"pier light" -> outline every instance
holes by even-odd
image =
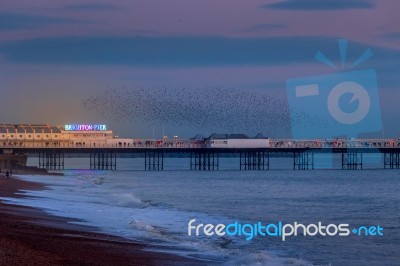
[[[69,125],[64,125],[64,130],[67,131],[105,131],[107,130],[107,126],[105,125],[99,125],[81,124],[73,124]]]

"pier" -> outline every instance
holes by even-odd
[[[106,125],[73,125],[57,126],[20,124],[16,125],[6,124],[0,125],[0,152],[1,164],[5,168],[12,168],[24,164],[26,156],[39,158],[37,167],[50,170],[65,170],[65,158],[83,156],[89,159],[88,169],[95,170],[118,170],[118,158],[122,157],[143,158],[143,167],[136,170],[159,171],[165,170],[165,158],[174,157],[189,158],[188,169],[195,171],[210,171],[221,170],[221,158],[228,157],[237,158],[237,167],[231,170],[247,170],[265,171],[271,169],[272,164],[271,159],[279,157],[292,158],[292,170],[315,170],[315,155],[320,154],[337,154],[341,159],[339,170],[360,170],[365,169],[364,155],[369,154],[381,154],[383,158],[379,169],[400,169],[400,139],[308,139],[304,140],[290,139],[270,139],[258,133],[254,138],[241,134],[212,134],[207,138],[199,136],[189,139],[183,139],[176,137],[170,139],[166,137],[159,139],[116,138]]]
[[[101,148],[62,148],[56,147],[32,148],[15,147],[11,148],[0,148],[0,152],[11,154],[18,156],[38,157],[39,168],[44,168],[50,170],[65,170],[65,157],[79,157],[86,156],[89,160],[88,169],[95,170],[118,170],[117,166],[118,158],[122,157],[127,158],[144,158],[143,168],[135,170],[159,171],[164,170],[165,160],[166,157],[173,157],[188,158],[190,162],[187,168],[194,171],[211,171],[220,169],[220,158],[227,157],[231,157],[237,160],[237,167],[231,170],[256,170],[258,171],[269,170],[271,165],[271,158],[279,158],[281,157],[292,158],[293,166],[292,170],[311,170],[315,169],[314,155],[319,154],[339,154],[341,157],[341,170],[362,170],[364,163],[363,158],[364,154],[378,153],[382,154],[383,160],[381,169],[400,169],[400,148],[361,148],[357,147],[345,148],[317,148],[313,147],[251,148],[213,148],[193,147],[161,148],[157,147],[137,148],[121,148],[117,147]],[[8,164],[7,167],[13,167]]]

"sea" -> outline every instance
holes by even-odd
[[[144,171],[144,158],[118,158],[117,171],[87,170],[90,161],[85,158],[65,158],[64,176],[19,176],[25,180],[44,183],[48,189],[37,191],[20,191],[28,197],[18,198],[1,198],[3,202],[39,208],[52,215],[72,218],[71,223],[86,225],[93,230],[148,244],[150,250],[178,254],[186,257],[195,258],[207,265],[221,264],[226,265],[400,265],[400,169],[383,169],[382,157],[365,158],[363,170],[342,170],[336,161],[341,159],[319,155],[315,160],[315,170],[293,170],[293,158],[270,158],[270,170],[258,171],[239,171],[239,158],[219,158],[219,171],[190,171],[188,158],[164,158],[164,171]],[[346,236],[332,235],[307,235],[287,236],[284,242],[279,235],[256,235],[248,241],[246,235],[206,236],[201,230],[197,237],[194,230],[188,236],[188,222],[194,219],[193,225],[204,224],[276,224],[323,224],[347,224],[350,230],[361,227],[368,228],[359,234],[351,232]],[[28,164],[37,166],[37,158],[30,158]],[[366,231],[379,226],[381,234],[377,234],[378,230]]]

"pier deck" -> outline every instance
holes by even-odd
[[[142,170],[164,170],[164,158],[170,156],[183,157],[190,158],[190,170],[219,170],[219,158],[226,156],[238,157],[239,170],[266,170],[270,169],[270,158],[279,157],[293,157],[293,170],[310,170],[314,169],[314,154],[341,154],[342,170],[359,170],[363,169],[363,154],[369,154],[374,153],[384,155],[382,169],[400,169],[400,147],[305,147],[280,147],[258,148],[207,148],[198,146],[194,147],[157,147],[153,146],[151,147],[0,147],[0,152],[4,153],[23,154],[30,156],[37,156],[39,159],[39,167],[54,170],[64,170],[65,155],[74,157],[74,155],[86,155],[90,160],[89,168],[95,170],[117,170],[117,158],[122,157],[140,157],[144,158],[144,166]]]

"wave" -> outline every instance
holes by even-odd
[[[295,266],[312,266],[313,264],[306,261],[300,259],[290,258],[286,258],[274,256],[264,251],[252,253],[248,255],[239,256],[235,259],[229,261],[222,265],[235,265],[239,266],[243,265],[250,266],[288,266],[286,265]]]
[[[44,183],[49,183],[49,190],[43,191],[26,191],[26,195],[37,197],[33,199],[22,198],[9,200],[23,205],[43,208],[51,214],[79,219],[83,222],[75,222],[81,224],[92,225],[108,233],[128,238],[156,243],[159,248],[165,247],[167,252],[212,262],[220,262],[226,265],[271,265],[275,266],[286,265],[308,266],[312,264],[302,260],[291,258],[283,258],[272,255],[268,252],[260,251],[254,252],[248,247],[249,243],[236,238],[222,237],[209,238],[202,236],[194,238],[189,238],[185,229],[188,221],[194,218],[200,222],[209,222],[214,224],[228,222],[226,217],[212,215],[200,212],[177,210],[164,202],[156,205],[141,199],[127,187],[115,189],[115,183],[109,182],[100,176],[92,176],[86,175],[48,181],[48,177],[40,178]],[[34,178],[25,177],[30,181]]]
[[[149,202],[145,202],[140,199],[137,197],[132,193],[122,193],[118,194],[114,193],[111,198],[115,201],[113,203],[118,206],[125,207],[140,208],[144,208],[150,206]]]

